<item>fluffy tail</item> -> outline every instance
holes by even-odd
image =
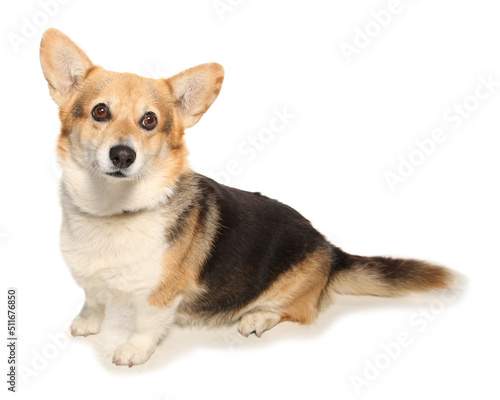
[[[386,296],[395,296],[415,292],[423,292],[435,289],[450,289],[457,277],[451,270],[419,260],[382,257],[365,257],[350,255],[341,251],[331,282],[334,292],[342,294]]]

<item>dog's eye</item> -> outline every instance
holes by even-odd
[[[144,116],[141,122],[142,127],[148,130],[151,130],[156,127],[157,123],[157,119],[156,115],[152,112],[147,112]]]
[[[110,118],[110,113],[108,108],[106,104],[101,103],[99,104],[98,104],[93,108],[92,113],[93,118],[97,121],[104,121]]]

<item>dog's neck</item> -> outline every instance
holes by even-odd
[[[152,175],[139,180],[108,177],[89,172],[74,164],[68,163],[63,166],[61,189],[61,195],[63,207],[68,203],[83,212],[95,216],[110,216],[128,213],[135,213],[160,207],[165,204],[173,193],[174,188],[165,183],[165,177]]]

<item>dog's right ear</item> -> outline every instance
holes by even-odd
[[[54,28],[49,28],[45,32],[42,38],[40,49],[40,59],[43,73],[48,83],[50,94],[56,104],[60,107],[66,103],[92,67],[92,63],[85,53],[70,39],[60,31]]]

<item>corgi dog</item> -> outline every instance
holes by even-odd
[[[241,335],[259,335],[285,320],[309,325],[337,294],[390,296],[450,287],[455,275],[451,270],[419,260],[350,255],[331,243],[294,209],[266,196],[225,186],[191,170],[184,135],[186,129],[196,124],[219,95],[224,77],[223,67],[215,63],[202,64],[165,79],[152,79],[129,73],[112,72],[94,64],[78,46],[59,30],[50,27],[43,35],[40,51],[41,66],[52,98],[59,108],[61,128],[56,151],[62,170],[60,193],[63,214],[60,240],[63,256],[75,280],[85,291],[85,305],[70,327],[73,336],[97,334],[101,328],[107,303],[112,302],[135,309],[134,332],[114,351],[113,364],[129,366],[145,363],[172,324],[200,323],[209,325],[236,324]]]

